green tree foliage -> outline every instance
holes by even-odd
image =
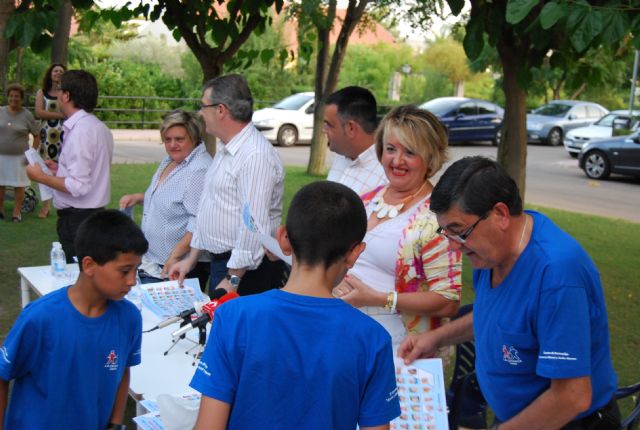
[[[141,10],[146,18],[152,21],[162,20],[176,40],[184,40],[195,56],[202,69],[204,81],[223,73],[224,66],[236,56],[245,42],[254,31],[261,35],[272,22],[271,7],[278,14],[283,6],[283,0],[242,1],[201,1],[159,0],[153,7],[141,1],[135,10]],[[260,52],[261,60],[266,61],[276,53],[271,49]],[[242,58],[248,62],[254,60],[250,54]],[[119,14],[126,14],[126,10],[118,10]]]
[[[350,47],[346,55],[340,75],[338,87],[343,87],[349,85],[356,85],[364,87],[372,91],[379,103],[383,104],[388,103],[389,80],[393,72],[400,70],[403,64],[409,63],[416,71],[417,59],[409,46],[401,44],[392,45],[380,43],[372,46],[366,45],[354,45]]]
[[[461,43],[451,38],[439,38],[428,47],[424,55],[424,62],[434,69],[447,77],[454,87],[454,95],[463,96],[463,85],[472,75],[464,49]]]

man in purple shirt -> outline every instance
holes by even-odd
[[[111,193],[110,168],[113,152],[113,137],[106,125],[91,114],[97,103],[98,87],[94,75],[82,70],[71,70],[64,73],[61,79],[61,94],[58,98],[60,109],[66,119],[63,126],[64,138],[58,162],[46,161],[54,176],[44,173],[39,165],[27,166],[27,173],[31,179],[54,189],[54,205],[58,213],[57,228],[58,236],[69,263],[75,254],[74,244],[75,234],[81,222],[91,214],[102,209],[109,202]]]

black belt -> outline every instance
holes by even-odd
[[[104,209],[104,207],[96,208],[75,208],[69,207],[71,208],[58,209],[57,211],[57,215],[60,216],[68,216],[74,214],[78,214],[92,212],[99,211]]]
[[[226,251],[226,252],[215,254],[217,253],[209,253],[211,259],[216,260],[226,260],[230,259],[232,252],[233,251]]]

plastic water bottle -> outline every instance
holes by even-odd
[[[64,278],[66,275],[66,257],[60,242],[52,242],[52,248],[50,254],[51,272],[54,277],[59,278]]]

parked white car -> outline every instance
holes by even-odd
[[[577,158],[580,153],[583,146],[589,141],[603,139],[612,137],[614,126],[620,125],[632,130],[637,128],[640,117],[640,111],[636,110],[632,111],[631,121],[628,110],[615,110],[606,115],[595,123],[589,126],[577,128],[570,131],[566,134],[564,141],[565,148],[572,157]]]
[[[292,95],[282,100],[273,106],[255,111],[252,120],[257,129],[271,142],[280,146],[291,146],[297,143],[310,143],[313,131],[313,118],[315,97],[313,92],[304,92]]]

